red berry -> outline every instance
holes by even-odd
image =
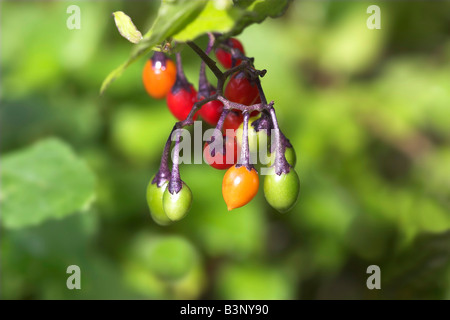
[[[224,67],[228,69],[232,67],[232,57],[230,52],[228,52],[221,48],[217,48],[215,52],[216,56],[218,60]],[[245,54],[245,52],[243,46],[240,41],[234,38],[230,38],[227,44],[232,48],[238,49],[243,53],[241,54]],[[236,61],[236,66],[240,64],[242,60],[238,59]]]
[[[213,100],[203,105],[198,113],[207,123],[213,126],[217,125],[217,123],[220,117],[223,110],[223,103],[217,100]],[[200,101],[204,99],[205,98],[201,96]],[[215,94],[215,92],[212,92],[211,95]]]
[[[227,129],[237,130],[242,123],[243,121],[243,116],[241,111],[240,110],[236,110],[232,109],[234,110],[230,110],[226,117],[224,121],[223,127],[222,129],[225,134],[227,133]],[[254,117],[260,113],[260,112],[255,110],[250,113],[250,117]],[[258,100],[260,100],[259,98],[258,96]],[[260,102],[255,102],[258,103]]]
[[[257,86],[249,81],[244,72],[240,72],[233,75],[229,81],[225,89],[225,97],[230,101],[249,106],[260,102],[259,92]]]
[[[177,119],[181,121],[186,119],[191,110],[193,106],[197,101],[197,93],[194,87],[189,83],[189,87],[179,86],[175,85],[170,91],[167,96],[167,103],[168,107],[171,112]]]
[[[235,136],[224,136],[224,141],[222,147],[217,150],[217,148],[211,149],[211,144],[206,141],[204,148],[204,156],[205,162],[209,164],[213,168],[221,170],[227,169],[234,165],[237,161],[238,156],[237,151],[237,145]]]
[[[142,77],[143,83],[146,90],[150,96],[156,99],[161,99],[165,97],[168,93],[175,82],[176,78],[176,67],[173,61],[167,58],[161,52],[156,52],[151,59],[147,60],[143,70]]]
[[[241,111],[239,110],[230,110],[227,115],[224,121],[223,127],[222,129],[225,134],[227,133],[227,130],[236,130],[240,125],[243,121],[243,116]]]

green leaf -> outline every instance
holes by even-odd
[[[272,18],[276,18],[284,14],[289,4],[293,0],[256,0],[249,4],[248,5],[249,1],[238,1],[246,4],[247,8],[236,22],[232,30],[229,31],[226,36],[236,35],[242,32],[245,28],[254,23],[261,23],[268,17]]]
[[[2,158],[2,190],[0,196],[2,215],[2,222],[5,227],[15,229],[35,225],[52,218],[61,218],[80,210],[86,210],[93,201],[95,183],[94,175],[83,161],[77,157],[67,144],[55,138],[51,138],[39,142],[25,149],[8,154]]]
[[[230,31],[234,25],[235,20],[241,12],[241,11],[235,8],[231,8],[228,10],[222,9],[218,9],[213,1],[210,1],[196,19],[180,32],[172,37],[173,39],[179,41],[187,41],[192,40],[203,34],[210,32],[218,32],[222,33]]]
[[[156,19],[150,30],[145,34],[143,38],[133,49],[128,59],[117,68],[110,73],[103,82],[100,91],[101,95],[109,85],[124,72],[127,67],[142,56],[150,52],[154,47],[171,38],[180,42],[184,42],[193,40],[199,36],[208,32],[221,32],[227,37],[239,34],[245,28],[253,23],[259,23],[268,17],[274,18],[283,14],[291,0],[266,0],[244,1],[234,1],[234,6],[231,6],[231,1],[183,0],[163,0]]]
[[[137,43],[142,39],[142,35],[140,31],[136,28],[132,21],[130,17],[121,11],[118,11],[113,13],[114,19],[117,27],[121,35],[125,38],[131,42],[136,44]]]

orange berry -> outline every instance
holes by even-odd
[[[237,167],[235,165],[228,169],[223,179],[222,191],[225,202],[229,211],[236,208],[242,207],[252,200],[255,195],[257,194],[259,185],[259,179],[258,174],[253,167],[250,171],[244,166]]]
[[[143,70],[142,77],[144,86],[146,90],[150,96],[156,99],[161,99],[165,97],[168,93],[174,84],[176,79],[176,67],[175,63],[171,60],[167,58],[165,61],[165,67],[161,61],[155,61],[155,62],[151,59],[147,60]]]

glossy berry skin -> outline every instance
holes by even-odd
[[[217,48],[215,51],[216,57],[218,60],[224,67],[228,69],[232,67],[232,56],[230,52],[228,52],[221,48]],[[239,49],[242,53],[242,54],[246,54],[245,53],[243,46],[241,42],[235,38],[230,38],[228,41],[228,45],[233,48]],[[236,61],[236,66],[240,64],[242,60],[238,59]]]
[[[158,187],[156,183],[152,184],[153,176],[148,185],[146,195],[147,201],[151,216],[156,223],[160,225],[165,226],[171,223],[171,220],[167,216],[164,211],[163,206],[163,195],[168,185],[168,181],[165,181],[161,187]]]
[[[178,193],[171,194],[168,187],[164,192],[163,197],[163,205],[164,211],[169,219],[172,221],[176,221],[180,220],[186,216],[191,207],[192,203],[192,193],[189,187],[183,182],[182,187]]]
[[[171,89],[167,95],[167,103],[168,107],[171,112],[177,119],[181,121],[186,119],[191,110],[193,106],[197,101],[197,93],[194,87],[190,84],[187,86],[175,86]]]
[[[238,72],[233,75],[230,79],[226,86],[224,94],[227,99],[233,102],[249,106],[261,102],[258,89],[256,85],[251,83],[246,76],[244,72]]]
[[[223,110],[223,103],[218,100],[213,100],[203,105],[198,113],[202,118],[204,121],[213,126],[216,126],[219,119]],[[204,99],[204,97],[202,97],[198,100],[200,101]],[[211,95],[215,94],[215,92],[212,92]]]
[[[211,153],[210,144],[206,141],[204,148],[204,156],[205,162],[214,168],[219,170],[223,170],[227,169],[231,167],[237,162],[238,154],[236,138],[232,136],[224,136],[223,138],[224,140],[223,147],[225,150],[225,154],[219,150],[215,150],[214,157]]]
[[[285,174],[277,175],[273,167],[269,169],[269,174],[265,176],[264,181],[264,194],[267,201],[272,207],[282,213],[283,213],[291,209],[297,202],[300,189],[300,184],[298,176],[295,170],[291,168],[289,173]]]
[[[151,59],[147,60],[142,73],[142,78],[144,86],[148,94],[152,97],[156,99],[161,99],[165,98],[170,90],[174,84],[176,79],[176,67],[174,62],[166,57],[165,61],[161,61],[156,59]]]
[[[237,167],[235,165],[227,170],[223,179],[222,190],[223,197],[229,211],[236,208],[242,207],[252,200],[258,191],[259,183],[259,179],[258,174],[253,167],[250,171],[244,166]]]

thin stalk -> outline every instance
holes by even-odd
[[[166,142],[161,159],[159,170],[152,181],[152,185],[156,183],[158,187],[161,187],[165,181],[169,180],[170,176],[170,172],[168,162],[170,154],[171,139],[171,135],[170,134],[169,137]],[[171,134],[172,134],[173,130],[172,129]]]
[[[248,127],[249,115],[250,115],[249,111],[245,110],[243,113],[244,120],[243,121],[243,127],[242,140],[241,153],[240,157],[239,164],[244,166],[250,171],[253,166],[251,165],[250,164],[250,154],[249,150],[248,133]]]
[[[182,61],[180,52],[177,52],[176,55],[177,74],[177,80],[179,80],[181,82],[186,83],[187,81],[182,65]]]
[[[272,106],[269,110],[272,120],[273,127],[275,131],[275,152],[276,150],[274,165],[276,175],[280,175],[283,173],[289,173],[291,166],[287,161],[285,157],[285,153],[286,145],[283,140],[281,131],[278,124],[274,108]]]
[[[209,96],[213,89],[210,83],[208,82],[206,74],[206,64],[204,60],[202,60],[200,67],[199,83],[198,92],[198,98],[205,97]],[[213,35],[209,33],[208,32],[209,40],[205,53],[207,55],[210,53],[213,47],[215,39]]]
[[[171,176],[168,187],[169,192],[172,194],[177,193],[181,190],[182,186],[182,182],[179,171],[179,163],[180,135],[179,131],[175,131],[176,133],[176,141],[175,141],[173,161]]]

